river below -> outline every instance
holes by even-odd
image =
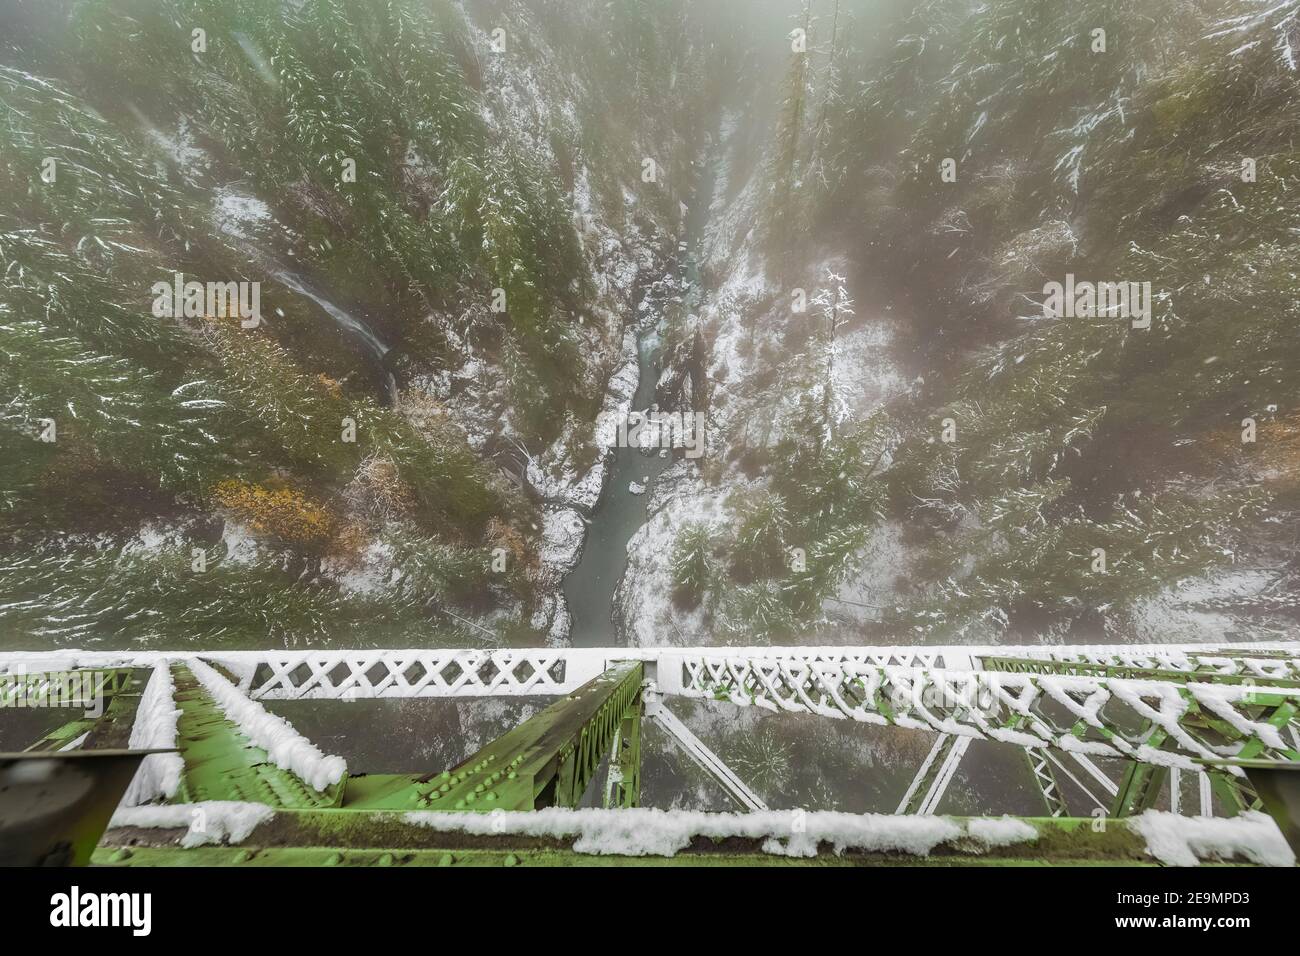
[[[655,479],[673,463],[671,451],[620,446],[616,448],[601,495],[590,516],[582,555],[576,567],[566,576],[563,587],[571,618],[570,642],[577,647],[613,646],[624,642],[613,621],[613,597],[627,564],[627,544],[648,518],[648,505]],[[717,159],[711,158],[701,163],[701,172],[693,193],[693,201],[684,218],[684,238],[680,249],[681,305],[688,314],[697,311],[703,294],[697,260],[699,245],[707,222],[716,174]],[[663,316],[650,320],[638,334],[638,383],[629,412],[645,412],[654,404],[656,385],[663,366]]]

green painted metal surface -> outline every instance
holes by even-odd
[[[443,772],[416,777],[400,775],[361,775],[348,779],[343,805],[350,809],[427,809],[453,811],[533,810],[552,806],[577,807],[597,769],[624,724],[636,723],[636,732],[628,731],[629,749],[620,753],[620,765],[631,784],[619,798],[634,801],[639,790],[639,730],[643,665],[638,661],[619,663],[491,743],[455,767]]]
[[[1165,681],[1180,683],[1191,681],[1231,685],[1249,684],[1265,687],[1300,687],[1300,679],[1296,679],[1240,674],[1227,674],[1214,670],[1181,670],[1139,667],[1076,661],[1064,661],[1004,656],[980,656],[982,670],[1011,673],[1060,674],[1105,678],[1120,678]],[[1262,651],[1252,651],[1253,656],[1276,657]]]
[[[1236,766],[1242,767],[1259,795],[1264,808],[1274,820],[1293,851],[1300,857],[1300,765],[1263,761],[1233,761]]]
[[[119,866],[494,866],[597,866],[618,865],[661,866],[992,865],[1153,865],[1144,840],[1124,822],[1076,818],[1020,818],[1037,832],[1036,840],[999,847],[978,847],[961,843],[937,847],[927,856],[897,852],[836,851],[828,842],[820,845],[815,856],[787,856],[763,852],[764,837],[696,838],[673,856],[596,855],[574,851],[571,838],[528,837],[509,833],[475,836],[404,823],[400,814],[335,811],[283,811],[255,830],[240,846],[207,846],[184,850],[170,842],[175,835],[164,831],[111,831],[93,858],[96,864]],[[951,818],[960,824],[972,818]]]
[[[169,831],[112,831],[93,859],[109,865],[318,865],[341,866],[670,864],[675,865],[1065,864],[1150,863],[1143,842],[1123,819],[1112,819],[1098,831],[1095,820],[1060,816],[1028,819],[1040,833],[1038,841],[982,852],[944,846],[928,858],[886,853],[833,853],[825,846],[814,857],[793,859],[764,853],[759,841],[697,839],[675,857],[591,856],[574,852],[565,840],[511,836],[472,836],[414,825],[393,811],[531,811],[548,807],[579,807],[603,760],[609,760],[603,802],[610,808],[635,808],[640,798],[643,663],[620,662],[448,770],[421,775],[357,774],[321,794],[274,764],[229,719],[185,665],[172,665],[183,775],[175,803],[223,800],[256,801],[277,810],[272,822],[259,826],[242,847],[212,846],[182,851]],[[1248,780],[1231,774],[1226,765],[1294,768],[1300,752],[1248,736],[1186,695],[1180,726],[1210,746],[1242,741],[1239,760],[1206,762],[1218,802],[1231,814],[1268,803]],[[52,731],[28,749],[40,753],[75,745],[123,746],[148,672],[109,668],[101,682],[107,707],[102,717],[83,716]],[[1169,774],[1163,765],[1130,762],[1111,809],[1120,818],[1154,807]],[[1260,680],[1247,710],[1248,718],[1282,729],[1296,719],[1296,704]],[[1215,676],[1089,665],[1098,676],[1212,680]],[[31,687],[37,695],[57,693],[59,678],[18,676],[4,686],[12,696]],[[1080,723],[1070,730],[1082,740],[1116,732]],[[1146,734],[1145,745],[1160,750],[1168,732],[1157,725]],[[1284,833],[1295,838],[1295,807],[1285,803]],[[1020,730],[1030,717],[1013,712],[1002,726]],[[1068,813],[1056,792],[1057,804],[1045,795],[1048,813]],[[1044,781],[1058,791],[1050,765]],[[1010,671],[1023,662],[998,659]]]
[[[47,672],[43,671],[4,673],[0,675],[0,708],[15,706],[37,707],[42,706],[81,706],[109,698],[132,689],[136,672],[131,668],[81,668],[76,670]]]
[[[627,708],[617,726],[610,752],[610,759],[603,806],[610,808],[630,808],[638,805],[640,797],[642,705],[639,694],[635,703]]]
[[[121,669],[98,672],[103,679],[96,678],[93,685],[102,696],[91,702],[92,708],[73,720],[59,726],[25,748],[25,752],[41,752],[60,751],[75,745],[80,749],[128,748],[133,723],[147,674],[144,670]]]

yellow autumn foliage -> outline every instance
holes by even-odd
[[[322,373],[316,374],[316,381],[319,386],[333,398],[337,399],[342,397],[342,383],[338,380],[332,378]]]
[[[218,503],[258,532],[270,535],[289,545],[311,550],[322,550],[332,542],[337,531],[337,523],[333,515],[323,506],[290,487],[273,487],[233,479],[220,482],[213,491]]]
[[[1254,443],[1241,441],[1242,429],[1234,428],[1216,431],[1210,444],[1217,454],[1232,455],[1238,462],[1248,462],[1254,475],[1263,482],[1300,483],[1300,413],[1283,417],[1260,420],[1256,426]]]
[[[486,530],[486,537],[491,546],[504,548],[513,556],[514,560],[525,565],[533,564],[534,556],[530,554],[527,543],[521,534],[515,529],[497,517],[493,517],[489,520]]]

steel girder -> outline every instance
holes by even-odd
[[[631,808],[639,799],[643,665],[639,660],[617,663],[569,695],[515,727],[454,768],[418,777],[399,775],[364,775],[350,778],[343,800],[344,808],[369,810],[425,808],[442,811],[529,811],[553,806],[577,808],[604,757],[611,756],[611,805]]]
[[[846,661],[783,659],[745,659],[723,654],[701,654],[684,661],[676,688],[665,680],[664,661],[659,662],[659,687],[665,692],[750,706],[987,739],[1029,747],[1046,747],[1196,770],[1196,759],[1253,758],[1300,761],[1300,751],[1282,733],[1300,713],[1300,686],[1286,678],[1271,676],[1277,663],[1289,671],[1293,661],[1268,659],[1269,675],[1227,684],[1207,675],[1165,670],[1143,676],[1108,676],[1071,673],[1078,662],[1036,661],[1036,671],[956,670],[890,666]],[[1234,662],[1249,668],[1247,659]]]

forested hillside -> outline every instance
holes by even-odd
[[[679,354],[708,392],[710,451],[701,468],[681,464],[663,480],[620,596],[625,623],[641,641],[752,641],[1157,640],[1264,636],[1294,631],[1300,609],[1295,548],[1300,452],[1300,302],[1297,2],[926,2],[895,8],[827,0],[793,10],[787,25],[808,27],[805,51],[788,42],[761,163],[746,165],[745,104],[733,104],[734,133],[712,233],[714,297]],[[1149,328],[1113,314],[1045,316],[1046,283],[1082,280],[1151,283]]]
[[[304,641],[323,634],[349,641],[542,641],[552,620],[555,573],[542,562],[541,500],[519,477],[528,455],[594,461],[592,426],[617,359],[633,291],[668,268],[690,156],[682,122],[700,105],[697,57],[676,4],[659,4],[652,23],[642,3],[575,2],[540,11],[525,3],[398,0],[128,0],[53,4],[14,18],[0,69],[0,194],[0,427],[0,626],[31,641]],[[261,325],[250,329],[233,312],[161,319],[151,309],[154,283],[260,281]],[[644,156],[659,163],[657,182],[641,182]]]
[[[566,643],[572,631],[562,581],[598,537],[590,580],[619,580],[611,625],[598,598],[596,635],[633,644],[1212,640],[1294,633],[1300,613],[1296,552],[1300,485],[1299,0],[918,0],[148,0],[12,2],[0,54],[0,626],[32,643]],[[639,373],[657,410],[704,417],[703,455],[652,447],[656,467],[615,466],[616,426],[633,407]],[[226,307],[159,314],[156,289],[187,281],[261,283],[258,322]],[[1132,303],[1074,296],[1077,283],[1135,290]]]

